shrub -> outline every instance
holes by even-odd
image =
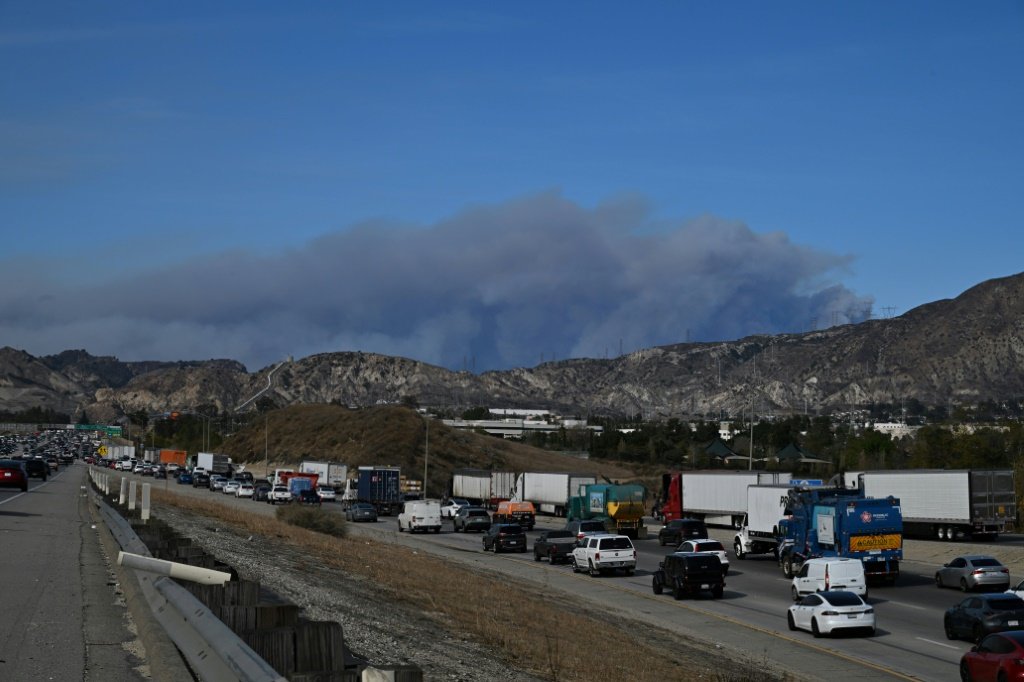
[[[319,507],[314,507],[289,504],[277,507],[276,518],[280,521],[316,532],[342,538],[347,536],[347,528],[344,518],[337,514],[325,511]]]

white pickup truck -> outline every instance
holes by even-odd
[[[637,554],[630,538],[624,535],[599,534],[586,536],[578,541],[577,547],[573,550],[572,557],[573,572],[587,571],[595,577],[606,571],[621,569],[627,576],[632,574],[636,566]]]
[[[278,503],[282,503],[286,504],[292,502],[292,494],[286,486],[280,485],[275,485],[268,494],[267,498],[267,502],[273,505]]]

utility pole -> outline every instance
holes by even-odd
[[[427,500],[427,483],[429,454],[429,417],[424,416],[425,428],[425,447],[424,470],[422,489],[422,499]]]
[[[753,404],[753,397],[751,397],[751,417],[750,430],[749,449],[748,466],[748,470],[752,470],[753,454],[754,415]]]

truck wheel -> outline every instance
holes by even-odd
[[[601,573],[600,574],[600,569],[596,569],[591,561],[588,562],[589,566],[589,573],[591,577],[599,577]]]
[[[541,561],[541,557],[542,558],[535,550],[534,555],[534,560],[537,562]]]
[[[949,525],[946,529],[946,539],[949,541],[954,541],[956,538],[956,529]]]
[[[655,595],[661,595],[663,592],[663,586],[660,580],[656,576],[652,578],[652,590]]]
[[[786,578],[793,578],[793,563],[791,555],[787,554],[783,558],[782,562],[783,572]]]
[[[736,540],[734,547],[734,554],[738,560],[743,560],[746,558],[746,554],[743,550],[742,546],[742,542],[740,540]]]
[[[579,566],[575,556],[573,556],[571,561],[571,565],[573,573],[579,573]]]
[[[678,580],[674,583],[672,591],[672,595],[675,600],[680,600],[684,597],[685,592],[682,585],[681,585]]]

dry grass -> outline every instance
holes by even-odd
[[[403,602],[437,620],[439,625],[463,636],[469,634],[498,652],[509,664],[548,680],[608,679],[646,681],[707,679],[722,682],[778,679],[761,672],[744,670],[725,657],[715,662],[704,649],[695,645],[691,652],[677,642],[671,647],[649,645],[651,627],[645,626],[642,640],[634,623],[603,620],[599,614],[588,614],[554,594],[538,595],[536,586],[506,578],[499,580],[467,569],[458,563],[382,542],[330,537],[267,517],[206,500],[197,500],[154,490],[154,501],[217,519],[245,533],[255,533],[303,552],[321,565],[365,578],[379,585],[385,599]]]
[[[248,462],[250,469],[261,472],[265,458],[280,466],[295,465],[305,459],[345,462],[351,468],[363,465],[399,466],[410,479],[422,477],[426,445],[424,420],[414,409],[401,406],[381,406],[356,410],[334,405],[298,405],[269,412],[266,423],[261,418],[233,435],[220,449],[237,461]],[[585,460],[481,434],[447,427],[439,420],[431,420],[429,442],[429,492],[447,489],[453,470],[460,468],[478,468],[502,471],[568,471],[605,475],[612,479],[626,481],[634,478],[633,470],[614,463]]]

